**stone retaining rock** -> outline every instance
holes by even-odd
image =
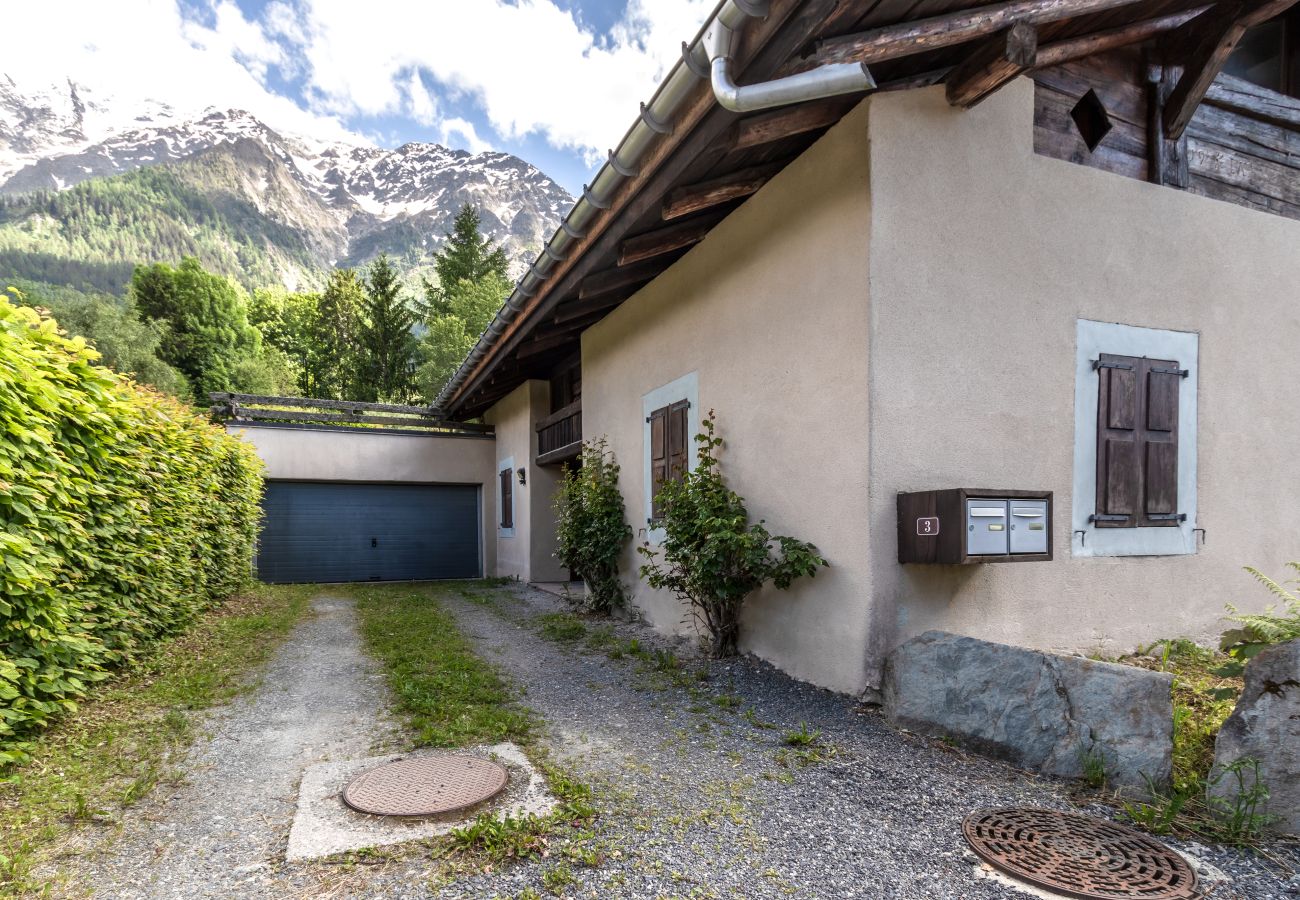
[[[1215,743],[1215,768],[1212,774],[1222,773],[1223,768],[1244,757],[1259,760],[1259,776],[1271,795],[1264,809],[1258,811],[1277,817],[1272,829],[1300,835],[1300,639],[1263,650],[1245,668],[1243,693],[1234,710],[1222,727]],[[1230,805],[1240,786],[1234,776],[1228,775],[1211,784],[1210,796]],[[1253,787],[1253,770],[1246,775],[1245,789]]]
[[[932,630],[899,646],[887,662],[883,710],[898,725],[923,734],[950,738],[970,749],[1031,770],[1062,777],[1083,777],[1089,753],[1103,760],[1109,786],[1145,794],[1146,777],[1159,787],[1168,784],[1172,763],[1172,676],[1139,668],[1052,654]]]

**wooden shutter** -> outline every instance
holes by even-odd
[[[1098,359],[1099,393],[1097,441],[1097,488],[1095,525],[1100,528],[1177,525],[1177,477],[1178,395],[1181,377],[1177,362],[1104,354]]]
[[[513,472],[509,467],[499,472],[501,509],[500,513],[500,528],[507,529],[513,527]]]
[[[1178,526],[1178,406],[1182,374],[1176,361],[1145,360],[1146,407],[1144,440],[1145,448],[1144,470],[1145,502],[1142,526]]]
[[[668,438],[668,421],[669,407],[663,407],[651,413],[649,418],[650,430],[650,470],[652,503],[651,518],[656,520],[662,517],[662,510],[658,495],[661,487],[668,477],[669,465]]]
[[[689,401],[679,401],[668,408],[668,479],[679,482],[688,468],[689,433],[688,422]]]

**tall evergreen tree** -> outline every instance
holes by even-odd
[[[365,356],[360,371],[363,377],[355,398],[364,401],[405,402],[411,399],[416,362],[417,344],[412,329],[416,320],[415,313],[402,296],[401,285],[396,271],[389,262],[386,254],[381,254],[371,266],[367,274],[364,319],[360,334],[360,344]]]
[[[316,313],[308,329],[302,389],[307,396],[329,399],[361,399],[358,393],[361,377],[362,357],[360,341],[363,311],[366,301],[365,287],[353,269],[340,269],[331,273],[327,284],[316,305]]]
[[[473,206],[466,204],[458,214],[444,246],[434,260],[437,284],[424,281],[425,299],[422,312],[428,327],[420,346],[421,361],[417,374],[418,389],[424,398],[431,402],[451,376],[509,294],[508,262],[503,250],[480,233],[480,216]]]
[[[492,274],[506,280],[508,263],[503,249],[480,234],[481,219],[477,210],[472,204],[464,204],[456,217],[444,247],[437,254],[434,262],[437,284],[425,281],[425,319],[430,322],[439,317],[453,314],[458,292],[466,289],[462,284],[477,285]]]

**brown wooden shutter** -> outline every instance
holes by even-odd
[[[499,473],[501,506],[500,517],[500,528],[513,528],[513,471],[508,467]]]
[[[662,511],[658,496],[661,487],[668,477],[669,467],[668,432],[669,407],[663,407],[651,413],[649,419],[650,427],[651,491],[652,501],[651,518],[656,520],[662,517]]]
[[[688,419],[689,401],[679,401],[668,408],[668,479],[680,482],[688,467],[688,452],[689,448]]]
[[[1099,391],[1097,445],[1097,488],[1095,525],[1100,528],[1177,525],[1177,406],[1181,374],[1177,362],[1104,354],[1098,359]]]
[[[1144,471],[1145,501],[1142,526],[1178,526],[1178,403],[1182,374],[1176,361],[1144,360],[1143,372],[1146,382],[1144,443],[1145,447]]]

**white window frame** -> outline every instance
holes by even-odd
[[[515,524],[517,524],[517,509],[518,505],[515,501],[518,491],[514,488],[515,482],[515,465],[513,456],[498,461],[495,479],[496,506],[497,516],[496,521],[498,537],[511,538],[515,537]],[[504,509],[504,500],[501,488],[500,473],[506,470],[510,470],[512,482],[511,499],[511,517],[512,527],[506,528],[501,526],[502,516]]]
[[[643,437],[643,512],[642,519],[645,523],[646,540],[653,545],[661,545],[665,537],[664,528],[650,526],[653,503],[653,489],[650,416],[652,412],[683,400],[688,401],[687,420],[688,427],[687,442],[688,469],[694,469],[698,458],[697,445],[694,438],[700,431],[700,417],[698,393],[698,372],[694,371],[643,395],[642,401]]]
[[[1196,554],[1197,504],[1197,414],[1199,367],[1199,334],[1080,319],[1077,323],[1075,397],[1075,434],[1071,548],[1074,557],[1170,556]],[[1097,430],[1099,380],[1092,363],[1103,353],[1177,361],[1189,373],[1180,386],[1178,420],[1178,511],[1188,517],[1176,527],[1096,528],[1088,519],[1096,512]]]

